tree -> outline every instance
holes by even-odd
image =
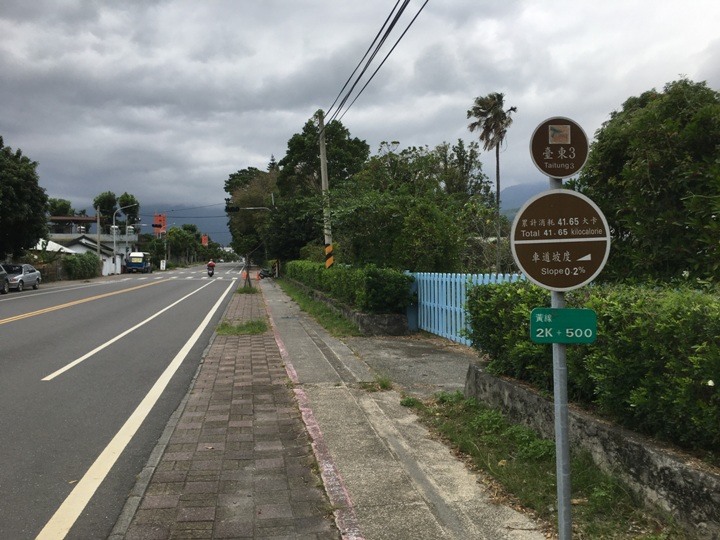
[[[479,138],[485,150],[495,150],[496,166],[496,206],[499,213],[500,205],[500,163],[499,158],[500,148],[506,136],[507,130],[512,123],[511,114],[517,111],[517,107],[504,108],[504,94],[495,92],[483,97],[476,97],[472,108],[467,111],[467,118],[477,119],[468,125],[469,132],[480,131]]]
[[[720,94],[701,83],[682,79],[666,84],[662,93],[654,89],[626,100],[621,111],[615,111],[597,132],[588,160],[577,181],[577,188],[596,202],[606,216],[611,230],[612,244],[609,262],[600,277],[614,279],[630,277],[660,279],[680,278],[685,272],[702,279],[718,279],[720,268],[720,146]]]
[[[198,241],[192,229],[188,229],[186,224],[182,228],[172,227],[168,230],[166,235],[168,254],[170,258],[182,264],[186,264],[194,259],[194,256],[197,250]]]
[[[72,207],[71,201],[65,199],[53,198],[48,198],[48,216],[75,216],[75,211]]]
[[[276,163],[273,157],[268,167],[268,173],[275,174],[278,197],[274,209],[264,230],[263,237],[270,256],[286,260],[297,258],[304,246],[314,244],[323,245],[323,210],[321,194],[319,131],[316,113],[304,126],[301,133],[293,135],[288,142],[286,155]],[[352,137],[340,121],[334,120],[325,126],[325,135],[331,207],[334,203],[335,193],[351,180],[354,174],[361,170],[369,155],[369,147],[365,141]]]
[[[280,198],[273,208],[273,212],[269,212],[267,225],[264,231],[264,237],[269,257],[285,260],[294,260],[300,258],[300,250],[310,243],[315,243],[321,247],[323,238],[323,209],[321,196],[318,194],[314,196]]]
[[[123,208],[122,213],[125,217],[125,225],[133,225],[139,222],[140,205],[135,196],[125,192],[117,198],[117,202],[118,208]]]
[[[111,191],[107,191],[97,195],[93,201],[93,207],[97,209],[100,215],[102,223],[104,224],[107,231],[112,222],[112,217],[117,208],[117,196]]]
[[[0,139],[0,261],[8,254],[18,256],[26,249],[33,247],[47,232],[47,222],[46,217],[48,198],[45,189],[39,186],[39,178],[37,172],[37,162],[32,161],[18,149],[14,153],[10,147],[5,147],[1,136]]]
[[[472,192],[483,191],[484,176],[476,153],[469,152],[461,140],[451,148],[446,142],[432,150],[427,147],[411,147],[397,152],[398,143],[382,143],[378,156],[373,156],[352,180],[335,192],[333,208],[334,235],[340,247],[341,261],[359,265],[370,264],[407,270],[428,271],[452,271],[458,268],[459,254],[463,248],[460,215],[460,209]]]
[[[303,128],[302,133],[293,135],[289,141],[285,157],[276,164],[279,169],[277,182],[281,196],[301,196],[319,193],[321,189],[320,174],[319,130],[315,121],[316,115],[312,119],[308,120]],[[325,134],[327,153],[329,183],[331,190],[346,181],[362,168],[369,155],[369,147],[365,141],[351,137],[348,129],[338,120],[334,120],[325,126]]]
[[[493,200],[488,201],[488,197],[476,196],[467,201],[463,207],[460,216],[465,243],[461,256],[461,265],[464,270],[472,273],[485,272],[507,273],[517,271],[511,252],[509,241],[509,234],[511,226],[506,216],[497,213]]]
[[[487,177],[482,170],[482,164],[479,158],[479,145],[475,141],[466,146],[462,139],[458,139],[457,144],[450,146],[447,142],[436,147],[436,152],[441,161],[441,181],[446,192],[463,203],[472,197],[478,196],[492,202],[490,185]]]
[[[225,191],[232,195],[228,200],[230,207],[238,209],[228,212],[228,225],[231,232],[233,249],[238,253],[248,256],[266,242],[267,223],[272,210],[271,203],[276,186],[277,170],[273,167],[268,167],[268,172],[261,171],[253,166],[231,174],[225,184]]]

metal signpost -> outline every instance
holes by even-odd
[[[530,147],[533,162],[541,172],[549,176],[550,190],[531,198],[519,211],[513,223],[510,237],[512,253],[516,263],[530,281],[551,291],[551,308],[536,308],[531,315],[531,337],[534,341],[553,344],[553,370],[559,539],[566,540],[571,538],[571,505],[567,386],[566,343],[588,343],[595,339],[597,326],[595,313],[590,310],[565,309],[564,292],[583,286],[593,280],[603,268],[609,254],[610,237],[608,224],[600,209],[588,198],[576,192],[562,189],[562,180],[579,172],[586,162],[589,151],[588,139],[581,127],[566,117],[554,117],[546,120],[537,127],[532,136]]]

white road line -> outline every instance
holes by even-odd
[[[42,381],[49,381],[69,370],[126,336],[137,329],[151,321],[178,304],[201,290],[209,284],[206,284],[176,301],[139,323],[99,346],[77,359],[71,362],[58,370],[43,378]]]
[[[134,435],[164,391],[171,379],[203,332],[233,286],[231,283],[192,335],[158,379],[148,393],[112,440],[98,457],[42,530],[35,540],[63,539],[67,534]]]

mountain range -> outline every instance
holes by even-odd
[[[227,225],[227,217],[221,207],[213,206],[204,208],[192,207],[176,207],[170,212],[166,213],[168,227],[181,225],[185,223],[191,223],[196,225],[201,233],[208,234],[213,241],[223,245],[229,245],[231,238]],[[501,190],[501,212],[511,220],[523,204],[534,195],[548,189],[548,182],[536,182],[528,184],[521,184],[510,186]],[[150,223],[152,218],[143,215],[143,223]],[[143,228],[143,233],[148,231]]]
[[[549,189],[548,181],[543,182],[535,182],[527,184],[520,184],[507,187],[500,191],[501,207],[501,213],[507,217],[511,222],[516,214],[526,201],[535,195]]]

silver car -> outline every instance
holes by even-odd
[[[0,264],[0,294],[7,294],[9,290],[9,278],[7,273]]]
[[[9,288],[21,291],[28,286],[32,286],[33,289],[37,289],[41,282],[41,273],[29,264],[22,264],[18,265],[14,264],[2,264],[1,266],[8,273]]]

